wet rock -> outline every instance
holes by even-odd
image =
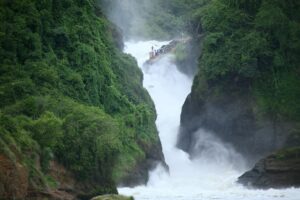
[[[120,195],[101,195],[103,196],[98,196],[91,199],[92,200],[134,200],[134,198],[132,197],[128,197]]]
[[[238,178],[238,182],[246,186],[250,187],[266,189],[271,188],[279,188],[296,187],[300,187],[300,147],[298,148],[294,148],[280,151],[265,158],[256,163],[253,169],[245,173]]]
[[[248,88],[249,83],[245,80],[232,79],[232,85],[222,89],[222,90],[213,83],[208,82],[201,75],[197,75],[194,81],[192,92],[187,98],[182,108],[180,133],[179,133],[177,146],[181,149],[187,152],[193,157],[197,156],[201,150],[194,147],[197,142],[197,129],[202,129],[211,132],[225,143],[232,145],[233,148],[244,156],[248,160],[249,164],[253,164],[259,159],[269,154],[275,150],[285,147],[287,138],[294,126],[288,122],[278,120],[276,121],[269,116],[262,117],[257,111],[257,107],[251,93]]]
[[[203,43],[203,42],[202,38],[193,38],[189,40],[181,47],[180,51],[176,50],[182,55],[177,55],[175,60],[177,68],[179,71],[193,78],[195,75],[198,69],[198,58],[201,53],[201,47]],[[175,49],[175,55],[178,54]]]
[[[188,38],[175,39],[168,43],[169,44],[164,45],[160,48],[155,51],[156,52],[151,52],[150,59],[145,62],[144,65],[144,66],[151,65],[158,61],[160,59],[165,55],[169,53],[174,52],[178,45],[180,45],[180,44],[188,46],[188,44],[191,40],[192,39],[188,37]],[[190,76],[193,72],[194,73],[195,69],[193,69],[191,73],[190,71],[189,74]],[[189,70],[185,71],[188,73]],[[181,64],[184,65],[184,63]],[[185,64],[187,64],[186,62]]]

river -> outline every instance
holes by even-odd
[[[120,194],[132,196],[137,200],[210,200],[214,199],[231,200],[274,200],[272,199],[296,200],[300,200],[300,189],[289,188],[291,189],[277,190],[272,189],[266,190],[253,190],[247,189],[236,183],[237,177],[247,170],[241,155],[240,155],[227,145],[222,144],[220,140],[204,130],[198,130],[198,143],[203,149],[202,154],[198,156],[196,160],[190,160],[188,155],[184,152],[176,148],[176,142],[180,120],[181,108],[187,95],[191,92],[192,78],[187,76],[179,71],[174,63],[174,55],[170,54],[164,56],[152,65],[143,65],[145,61],[149,58],[149,52],[152,46],[156,49],[169,42],[148,41],[140,42],[129,41],[125,43],[125,52],[130,54],[136,58],[139,66],[142,70],[144,75],[144,86],[148,91],[154,101],[158,116],[156,123],[162,144],[164,154],[166,161],[170,168],[169,174],[160,166],[150,173],[150,178],[146,186],[138,186],[134,188],[117,188]]]

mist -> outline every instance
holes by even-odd
[[[183,32],[180,14],[170,7],[171,1],[155,0],[102,0],[100,4],[109,20],[119,27],[124,37],[125,43],[124,52],[132,55],[136,60],[144,75],[143,85],[149,93],[155,105],[157,116],[156,124],[159,134],[166,163],[169,167],[169,172],[160,164],[154,170],[149,172],[149,180],[146,185],[142,185],[132,188],[118,188],[119,194],[132,195],[138,200],[155,199],[161,200],[174,199],[191,199],[195,200],[208,199],[253,199],[257,200],[266,199],[274,199],[274,194],[291,200],[297,192],[293,190],[275,191],[254,191],[248,190],[236,182],[238,177],[249,167],[245,158],[235,146],[226,142],[222,136],[224,130],[217,127],[217,123],[210,123],[213,128],[208,129],[202,125],[200,121],[188,121],[196,124],[190,138],[184,138],[192,141],[188,152],[176,147],[181,125],[180,117],[183,105],[191,91],[193,79],[198,67],[197,59],[201,53],[201,47],[195,47],[199,42],[191,41],[191,47],[182,50],[187,55],[182,62],[175,62],[176,53],[172,52],[159,56],[149,65],[145,64],[149,59],[149,53],[153,46],[156,50],[167,44]],[[224,116],[214,112],[209,112],[208,115],[216,115],[217,121],[226,121],[229,115]],[[196,41],[202,37],[194,37]],[[173,12],[171,16],[167,12]]]
[[[181,14],[174,8],[172,6],[169,1],[157,0],[99,0],[99,2],[103,11],[110,21],[114,23],[118,27],[119,27],[125,40],[126,41],[130,39],[141,40],[150,39],[163,40],[168,40],[180,35],[184,32],[183,27],[184,23]]]
[[[245,165],[244,158],[229,144],[225,143],[212,132],[200,128],[194,132],[193,145],[194,156],[191,158],[189,154],[175,147],[180,124],[180,116],[182,105],[191,90],[192,84],[192,78],[179,71],[174,61],[174,55],[168,54],[163,56],[150,65],[144,64],[149,58],[149,51],[152,46],[159,48],[169,42],[150,41],[129,41],[125,43],[125,53],[129,53],[135,57],[144,75],[143,85],[148,91],[154,102],[157,113],[156,125],[158,129],[166,162],[169,167],[169,173],[160,165],[154,170],[149,172],[149,180],[147,185],[142,185],[132,188],[118,188],[119,193],[131,196],[138,200],[167,200],[171,199],[178,200],[187,200],[220,199],[229,200],[233,199],[240,200],[267,200],[274,199],[278,196],[285,200],[296,200],[297,190],[292,189],[286,190],[273,190],[265,191],[249,190],[236,183],[237,177],[239,177],[245,169]]]
[[[109,20],[119,27],[122,31],[122,33],[125,38],[126,39],[130,37],[138,37],[145,28],[145,24],[146,22],[144,17],[142,13],[145,8],[146,10],[151,9],[151,2],[153,1],[141,0],[101,0],[100,2],[105,13]]]

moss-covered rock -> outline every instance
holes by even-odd
[[[132,197],[128,197],[121,195],[101,195],[103,196],[98,196],[91,199],[92,200],[134,200],[134,198]]]
[[[253,169],[245,173],[239,177],[238,182],[246,186],[250,186],[250,187],[267,189],[270,188],[277,188],[296,187],[300,187],[300,147],[293,147],[295,148],[283,149],[261,160],[255,165]]]

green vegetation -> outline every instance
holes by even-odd
[[[191,29],[193,25],[190,21],[191,17],[191,10],[196,7],[203,4],[198,0],[150,0],[152,1],[146,0],[99,0],[100,4],[105,8],[106,13],[114,23],[118,25],[123,31],[125,35],[130,38],[141,38],[163,40],[172,39],[179,36],[184,32]]]
[[[176,59],[177,62],[183,62],[186,58],[188,56],[187,53],[187,46],[184,44],[180,44],[178,45],[177,45],[174,52]]]
[[[277,152],[276,151],[275,157],[276,159],[281,160],[296,159],[300,159],[300,147],[293,147],[295,148],[290,148],[281,150]]]
[[[239,0],[200,0],[191,2],[198,2],[200,6],[196,6],[190,10],[191,22],[195,25],[192,27],[201,27],[199,33],[204,34],[202,53],[199,63],[199,73],[194,81],[193,92],[201,96],[199,91],[204,95],[208,88],[215,90],[217,94],[222,95],[219,91],[228,91],[221,88],[231,88],[231,90],[240,93],[247,92],[251,93],[260,109],[264,114],[268,114],[274,118],[284,118],[288,120],[296,121],[300,121],[300,81],[299,77],[300,53],[300,5],[299,1],[293,0],[284,1],[276,0],[253,0],[249,1]]]
[[[144,29],[139,34],[145,37],[170,38],[177,36],[186,31],[195,36],[199,34],[203,35],[202,54],[199,60],[199,73],[194,84],[194,93],[205,90],[203,81],[209,83],[210,87],[213,87],[217,94],[225,88],[232,88],[228,91],[251,93],[263,114],[270,115],[274,118],[284,118],[296,121],[300,119],[300,91],[299,87],[300,83],[299,75],[300,53],[300,3],[296,0],[281,1],[265,0],[175,0],[169,1],[161,0],[145,1],[133,1],[132,9],[128,8],[132,15],[143,21],[143,27],[137,27]],[[179,50],[175,53],[180,60],[184,59],[183,51]],[[102,0],[105,5],[112,1]],[[130,28],[130,23],[125,25]],[[111,7],[116,6],[112,3]]]
[[[116,45],[120,44],[118,32],[114,26],[107,21],[94,0],[20,0],[16,1],[0,0],[0,152],[15,162],[20,162],[28,168],[31,184],[41,187],[46,186],[54,187],[58,184],[48,175],[51,161],[57,160],[74,173],[75,177],[81,181],[93,181],[103,185],[96,191],[115,191],[115,182],[126,176],[136,166],[137,162],[145,158],[145,149],[159,141],[154,123],[156,116],[153,104],[148,94],[142,87],[142,74],[133,58],[120,52]],[[201,101],[208,92],[220,99],[225,92],[248,93],[252,96],[259,111],[275,120],[281,119],[300,122],[300,69],[300,0],[179,0],[167,1],[163,0],[143,1],[138,0],[139,14],[144,29],[130,30],[142,36],[163,39],[178,36],[186,29],[194,36],[201,34],[202,53],[199,62],[199,72],[194,81],[192,93]],[[175,53],[180,62],[187,56],[184,47],[179,47]],[[114,1],[101,0],[106,6]],[[130,26],[129,22],[123,25]],[[300,134],[295,134],[296,139]]]
[[[29,169],[31,182],[35,181],[39,177],[45,180],[45,184],[55,187],[56,183],[51,177],[47,176],[50,161],[57,160],[74,173],[77,179],[83,181],[93,181],[114,192],[115,183],[130,172],[140,159],[146,158],[141,144],[153,145],[159,141],[154,123],[156,116],[153,104],[148,94],[142,87],[142,74],[133,58],[120,52],[115,46],[118,42],[112,36],[116,31],[101,13],[100,8],[96,7],[94,0],[85,1],[79,0],[22,0],[16,1],[0,0],[0,7],[0,151],[14,161],[23,163]]]

